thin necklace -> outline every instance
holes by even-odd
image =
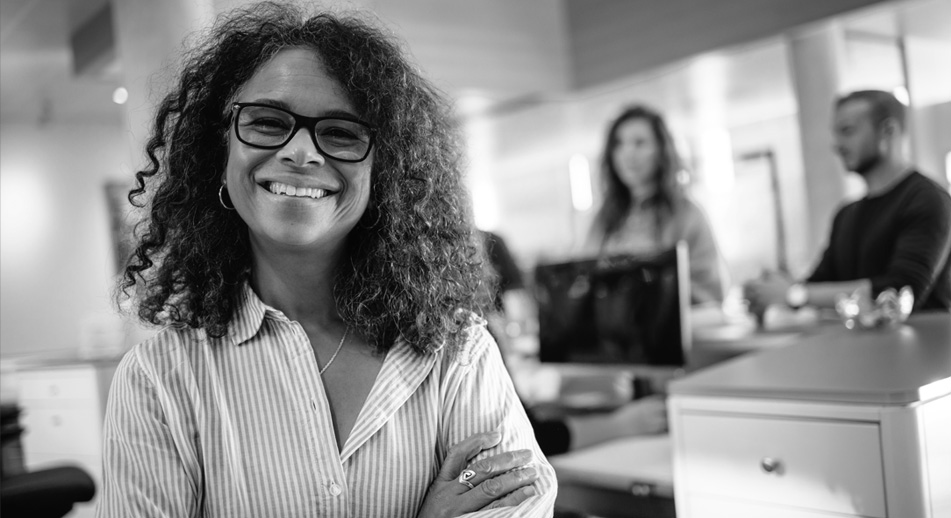
[[[342,348],[345,342],[349,332],[349,326],[347,326],[343,335],[335,351],[329,360],[324,367],[319,370],[319,374],[322,375],[332,363],[335,359]]]

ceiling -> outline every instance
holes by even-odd
[[[82,121],[120,121],[122,109],[111,101],[112,92],[120,83],[121,75],[117,67],[107,74],[89,76],[76,76],[73,72],[73,60],[70,43],[70,36],[75,28],[108,0],[0,0],[0,119],[4,122],[43,122],[55,119],[64,119]]]
[[[598,88],[627,75],[709,50],[711,42],[736,44],[751,21],[742,17],[720,23],[704,37],[672,29],[674,45],[646,45],[631,34],[628,44],[637,49],[667,48],[666,54],[646,50],[637,54],[644,62],[595,37],[603,17],[632,12],[625,5],[641,6],[636,13],[639,28],[661,23],[693,27],[704,14],[696,9],[749,5],[749,0],[665,0],[663,10],[649,0],[479,0],[351,0],[347,5],[370,10],[403,37],[418,63],[436,83],[468,106],[516,107],[523,101],[582,88]],[[83,123],[116,123],[122,119],[122,108],[111,101],[113,90],[122,84],[124,74],[117,60],[90,73],[74,74],[70,36],[111,0],[0,0],[0,118],[4,122],[42,123],[52,121]],[[889,2],[848,20],[848,29],[877,34],[909,34],[951,42],[951,0],[916,0],[908,2]],[[785,71],[768,72],[780,62],[766,54],[743,63],[729,63],[728,95],[754,98],[766,96],[781,83],[788,83]],[[804,6],[788,16],[787,25],[803,23],[802,10],[811,4],[836,5],[839,10],[876,0],[833,0],[804,4],[795,0],[770,0],[777,10],[788,9],[788,4]],[[685,84],[672,85],[673,90],[695,91],[705,78],[683,73]],[[219,6],[239,3],[243,0],[208,0]],[[760,18],[776,27],[775,13]]]

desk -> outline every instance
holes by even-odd
[[[812,328],[792,328],[762,331],[742,330],[735,332],[729,327],[725,326],[719,329],[706,330],[702,333],[695,334],[692,347],[687,354],[687,364],[684,369],[688,372],[697,371],[751,352],[775,349],[789,345],[805,337],[820,333],[831,328],[832,324],[823,324]],[[840,322],[835,322],[835,328],[841,327]]]
[[[520,393],[539,419],[553,419],[565,416],[609,411],[631,400],[634,395],[635,381],[639,382],[646,393],[639,395],[666,394],[668,382],[690,373],[750,352],[776,349],[794,343],[804,337],[842,327],[840,322],[809,328],[787,328],[768,331],[758,331],[750,327],[734,326],[711,326],[694,335],[692,347],[686,352],[686,365],[682,367],[616,364],[540,363],[535,359],[509,359],[510,372]]]
[[[579,512],[609,518],[671,518],[675,517],[671,444],[669,435],[626,438],[548,458],[559,476],[559,493],[556,505],[559,510]],[[670,380],[684,375],[684,369],[669,367],[564,364],[550,367],[556,373],[561,387],[558,401],[533,406],[536,416],[543,419],[609,410],[630,400],[630,386],[634,377],[650,381],[654,391],[664,393]],[[696,342],[688,357],[688,370],[698,369],[705,365],[754,350],[775,349],[795,342],[803,332],[791,331],[750,333],[747,329],[744,333],[727,332],[717,335],[708,335]]]
[[[673,518],[675,514],[673,496],[673,481],[670,438],[666,435],[622,439],[548,458],[558,476],[559,488],[556,506],[560,509],[593,514],[607,518]]]
[[[672,452],[673,485],[679,518],[711,517],[842,518],[846,516],[938,518],[951,516],[951,416],[951,316],[945,314],[915,315],[899,329],[850,331],[839,324],[824,324],[809,330],[767,333],[696,343],[694,352],[733,359],[708,367],[696,366],[667,387],[672,436],[665,449],[658,443],[637,444],[638,437],[550,458],[560,480],[558,507],[610,517],[675,516],[662,489],[668,486],[663,451]],[[632,494],[632,488],[649,494],[651,500]]]

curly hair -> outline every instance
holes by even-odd
[[[117,300],[133,299],[138,317],[147,323],[202,328],[212,337],[223,336],[240,301],[243,283],[249,279],[252,261],[247,227],[236,213],[225,210],[218,202],[219,181],[227,161],[227,136],[230,129],[230,102],[257,69],[282,49],[298,46],[315,50],[329,75],[343,86],[355,108],[376,130],[370,201],[360,221],[347,239],[347,255],[336,273],[333,290],[338,312],[349,325],[361,331],[375,350],[384,352],[400,337],[420,353],[459,345],[468,326],[487,309],[481,249],[474,237],[467,195],[462,182],[459,141],[445,99],[407,60],[392,36],[352,14],[306,13],[298,7],[268,1],[221,16],[198,46],[186,53],[180,78],[159,106],[146,148],[149,166],[138,172],[128,200],[148,211],[136,230],[137,243],[117,286]]]
[[[618,174],[613,159],[613,153],[619,144],[618,135],[621,126],[629,121],[638,119],[645,120],[649,125],[657,143],[659,160],[654,175],[657,189],[649,201],[657,212],[656,223],[659,229],[667,217],[672,216],[684,194],[677,182],[676,176],[681,167],[681,161],[668,128],[660,114],[652,109],[642,105],[636,105],[624,110],[610,125],[601,159],[601,171],[604,193],[604,201],[595,217],[595,227],[600,234],[602,239],[606,239],[620,228],[633,204],[631,193]]]

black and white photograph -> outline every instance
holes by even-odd
[[[951,518],[951,0],[0,0],[0,516],[17,518]]]

